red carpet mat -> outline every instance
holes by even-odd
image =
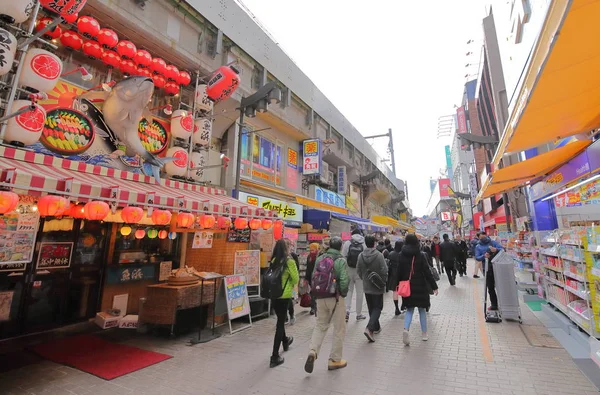
[[[54,342],[42,344],[29,348],[34,352],[49,360],[75,368],[106,380],[110,380],[144,368],[173,357],[168,355],[143,350],[135,347],[109,342],[92,335],[80,335],[58,340]]]

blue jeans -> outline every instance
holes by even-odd
[[[427,324],[426,309],[424,308],[418,307],[420,322],[422,332],[425,333],[427,332]],[[404,328],[408,330],[410,327],[412,321],[415,308],[416,307],[408,307],[405,314],[405,319]]]

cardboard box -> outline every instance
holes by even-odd
[[[138,315],[126,315],[119,320],[119,328],[133,329],[137,329],[138,327]]]
[[[113,316],[105,312],[100,312],[98,313],[97,313],[95,318],[95,322],[99,327],[103,329],[114,328],[119,326],[119,320],[122,318],[118,316]]]

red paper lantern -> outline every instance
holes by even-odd
[[[9,212],[15,209],[19,202],[19,197],[16,193],[9,191],[0,191],[0,214],[4,214]]]
[[[177,79],[177,83],[180,85],[185,86],[189,85],[191,81],[191,77],[189,73],[185,71],[180,71]]]
[[[85,212],[84,205],[77,205],[73,204],[70,208],[68,215],[72,217],[72,218],[81,219],[85,218]]]
[[[168,235],[169,232],[165,230],[160,230],[158,233],[158,238],[161,239],[165,239],[169,236]]]
[[[67,48],[74,50],[80,50],[83,45],[83,38],[76,32],[72,30],[69,30],[61,34],[60,42]]]
[[[232,95],[240,83],[239,72],[234,66],[221,66],[210,78],[207,85],[207,94],[210,99],[217,103],[225,100]]]
[[[70,25],[74,23],[75,23],[78,18],[78,14],[76,13],[74,14],[66,15],[62,17],[64,22]]]
[[[130,41],[126,40],[121,40],[117,45],[116,51],[122,58],[127,59],[133,59],[137,53],[137,49],[135,45]]]
[[[167,65],[165,68],[165,76],[168,80],[169,81],[177,82],[179,78],[179,71],[175,66],[171,65]]]
[[[220,216],[217,221],[217,227],[220,229],[229,229],[231,226],[232,221],[231,220],[229,217]]]
[[[109,213],[110,209],[109,205],[105,202],[101,201],[91,201],[86,203],[84,207],[84,211],[86,219],[91,220],[99,221],[104,219]]]
[[[271,228],[273,224],[273,221],[269,219],[262,219],[261,223],[262,229],[267,230]]]
[[[40,0],[39,2],[42,7],[64,18],[68,18],[73,16],[77,17],[77,15],[84,6],[88,0],[63,0],[59,1],[53,0]]]
[[[98,43],[94,41],[88,40],[83,45],[82,49],[85,55],[86,54],[89,58],[94,59],[98,59],[102,58],[103,49],[102,48]]]
[[[118,43],[119,40],[117,35],[113,30],[106,28],[101,28],[98,34],[98,41],[104,48],[111,49],[115,47]]]
[[[189,228],[194,224],[195,220],[194,214],[188,213],[183,212],[178,214],[177,219],[177,226],[180,228]]]
[[[103,63],[105,63],[109,69],[118,68],[121,64],[121,59],[118,54],[114,51],[110,50],[104,50],[103,54],[102,55],[102,59]]]
[[[136,239],[140,239],[144,238],[146,233],[145,230],[141,229],[138,229],[134,234],[134,235]]]
[[[163,59],[159,58],[153,58],[151,63],[149,67],[154,72],[152,73],[158,74],[165,75],[167,66],[166,62]]]
[[[157,225],[168,225],[171,221],[171,217],[172,215],[170,211],[166,210],[154,210],[151,216],[153,223]]]
[[[215,216],[206,214],[202,214],[199,219],[198,221],[201,228],[205,229],[209,229],[213,228],[216,222]]]
[[[119,67],[121,71],[125,76],[136,75],[138,70],[136,66],[133,61],[122,59]]]
[[[139,223],[142,219],[144,214],[144,210],[142,208],[133,206],[127,206],[121,210],[121,216],[122,220],[126,223]]]
[[[254,218],[249,221],[249,228],[252,230],[256,230],[260,228],[261,226],[261,220],[256,218]]]
[[[62,31],[61,27],[59,26],[55,26],[54,28],[48,31],[43,34],[43,37],[50,40],[55,39],[61,37]],[[36,22],[35,28],[36,32],[41,30],[45,27],[53,22],[52,18],[45,17],[40,19]]]
[[[153,74],[155,75],[151,75],[154,85],[156,88],[161,89],[165,86],[166,82],[166,80],[163,76],[158,74]]]
[[[66,198],[54,195],[45,195],[38,200],[38,211],[42,217],[47,216],[60,216],[64,214],[70,207],[69,201]]]
[[[247,228],[248,226],[248,222],[247,218],[239,217],[235,219],[234,223],[235,229],[241,230]]]
[[[140,67],[138,67],[136,73],[136,74],[140,76],[144,76],[150,78],[153,76],[150,70],[146,68]]]
[[[151,54],[147,51],[143,50],[137,50],[137,51],[134,57],[134,61],[138,67],[149,67],[152,63],[152,58]]]
[[[179,93],[180,89],[179,85],[173,82],[167,82],[164,87],[164,90],[168,95],[173,96],[177,95]]]
[[[283,238],[283,231],[284,225],[283,221],[279,220],[276,220],[273,225],[273,235],[275,240],[279,240]]]
[[[100,26],[97,20],[89,16],[83,16],[78,19],[77,24],[77,28],[80,33],[85,37],[89,39],[96,39],[100,29]]]

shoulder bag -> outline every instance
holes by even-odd
[[[400,297],[410,297],[411,293],[410,280],[411,280],[414,269],[414,263],[415,257],[413,256],[411,264],[411,268],[409,276],[409,280],[405,281],[400,281],[397,287],[396,292]]]

